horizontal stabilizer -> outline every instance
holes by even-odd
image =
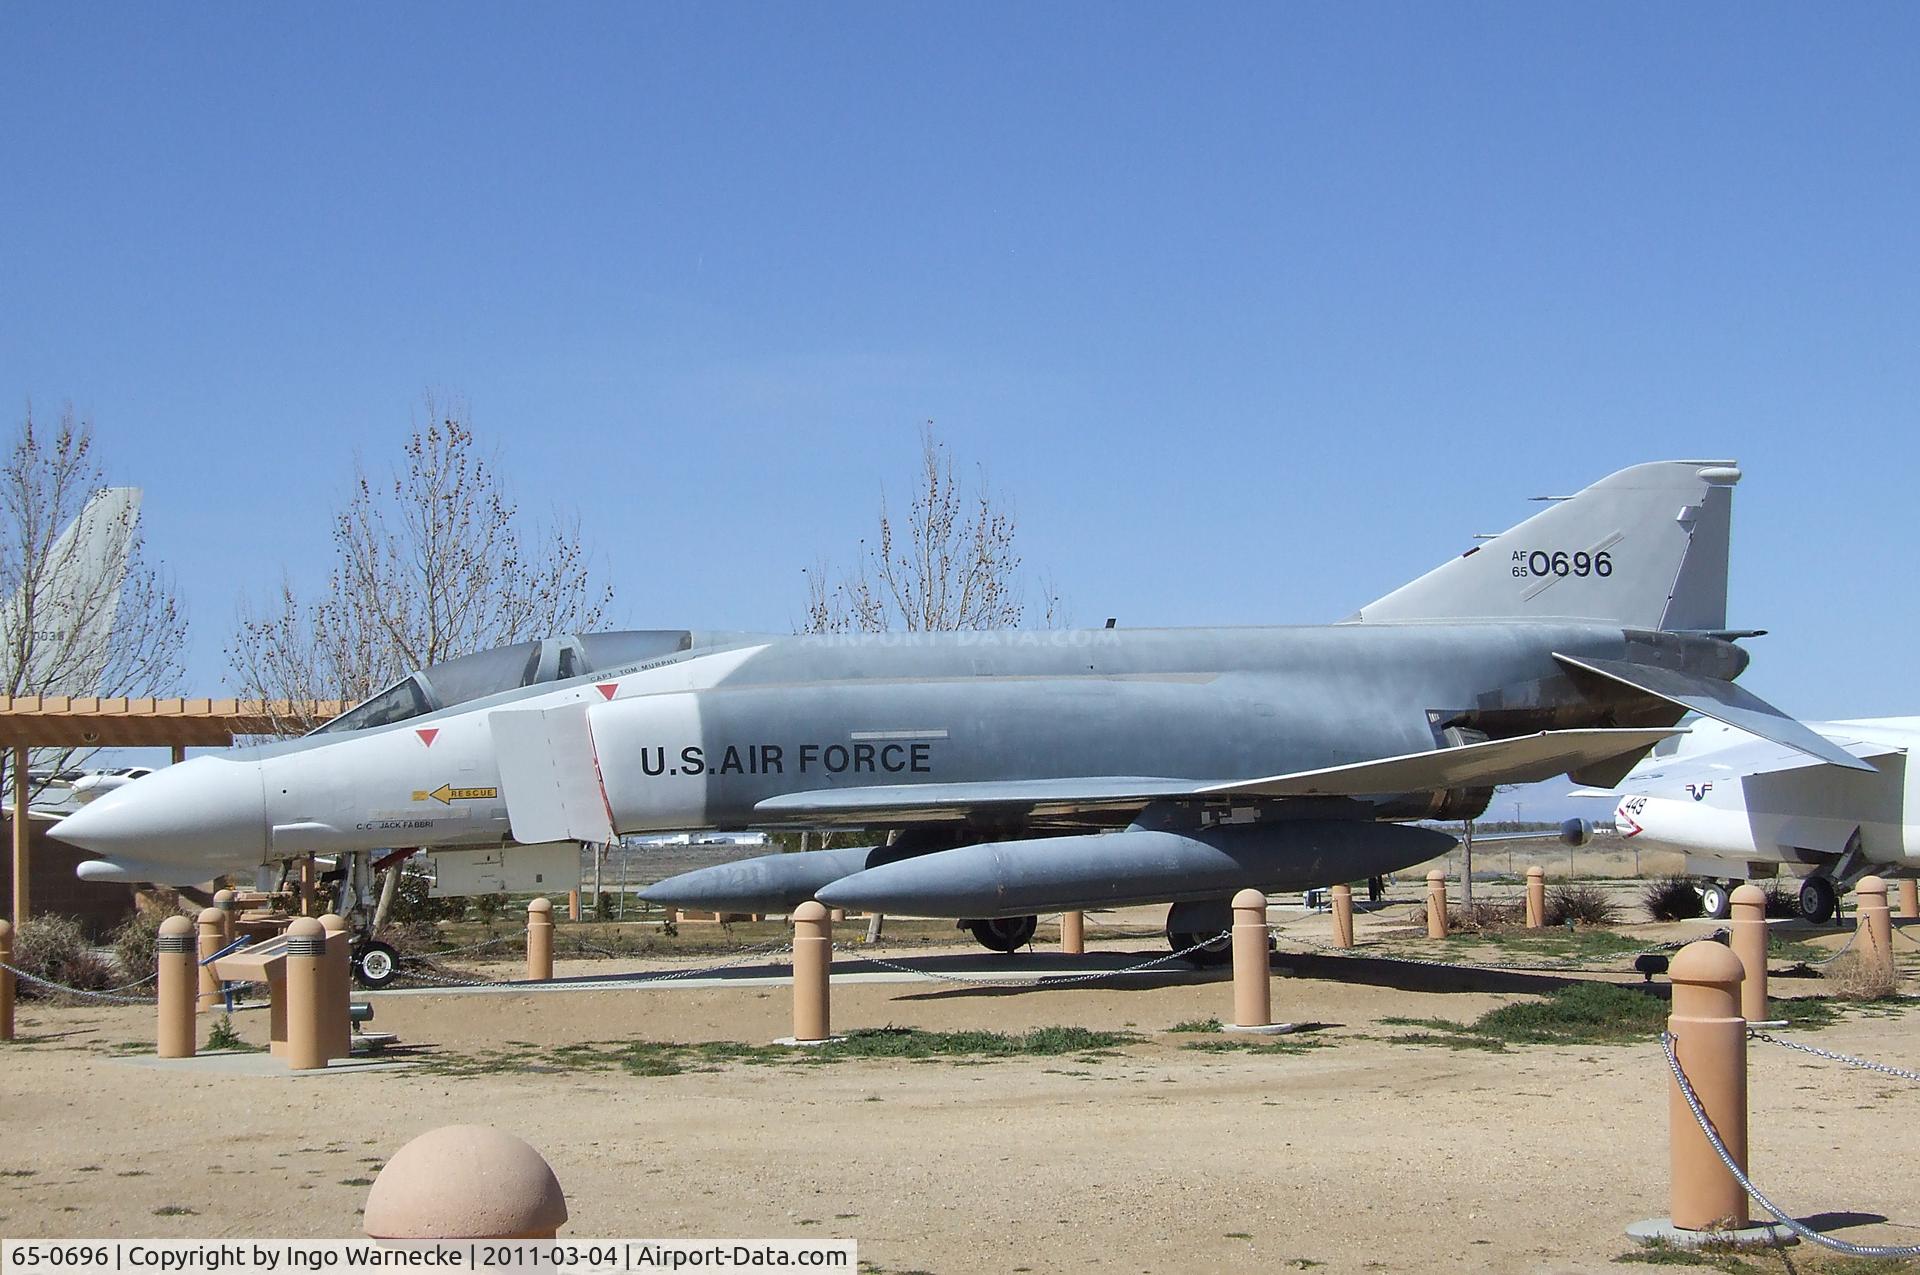
[[[571,704],[557,709],[497,711],[487,715],[513,838],[526,845],[567,840],[603,844],[615,839],[593,748],[585,704]]]
[[[1646,729],[1582,729],[1545,732],[1267,778],[1210,786],[1202,790],[1205,795],[1241,795],[1276,797],[1330,795],[1359,796],[1493,786],[1537,781],[1650,748],[1664,738],[1683,732],[1671,727]]]
[[[1568,668],[1583,671],[1613,683],[1635,689],[1839,767],[1872,772],[1875,768],[1736,684],[1659,667],[1628,662],[1579,658],[1557,653],[1554,658]]]

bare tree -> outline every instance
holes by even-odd
[[[593,629],[602,623],[612,596],[610,587],[597,583],[576,522],[529,528],[510,499],[494,461],[480,454],[462,404],[443,411],[428,397],[425,426],[416,423],[404,450],[404,465],[378,482],[358,463],[350,501],[333,519],[335,561],[321,594],[307,600],[288,582],[265,614],[244,604],[229,658],[242,694],[304,706],[303,726],[312,725],[314,703],[329,699],[360,700],[414,670],[440,661],[524,639]]]
[[[170,581],[145,561],[135,503],[105,499],[94,503],[104,484],[104,473],[94,457],[93,426],[66,407],[50,430],[36,421],[30,407],[0,469],[0,678],[8,695],[51,694],[143,697],[179,692],[188,622]],[[80,764],[82,749],[36,749],[30,764],[35,768]]]
[[[852,573],[836,580],[825,562],[805,571],[809,592],[805,633],[987,630],[1019,627],[1027,609],[1016,543],[1017,524],[1012,506],[994,494],[982,476],[974,492],[966,492],[956,477],[953,457],[927,422],[921,432],[921,462],[905,523],[897,523],[883,492],[876,541],[861,540],[858,562]],[[1043,620],[1050,626],[1060,617],[1059,598],[1046,588]]]

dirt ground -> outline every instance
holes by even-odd
[[[934,1271],[1487,1270],[1618,1270],[1626,1223],[1666,1212],[1666,1091],[1658,1046],[1517,1046],[1498,1053],[1401,1042],[1391,1017],[1466,1019],[1557,986],[1552,976],[1445,971],[1320,955],[1280,956],[1273,986],[1275,1015],[1316,1027],[1286,1053],[1199,1052],[1174,1024],[1229,1014],[1224,978],[1180,973],[1094,986],[1010,991],[926,983],[837,983],[834,1026],[1019,1031],[1054,1024],[1134,1032],[1142,1038],[1106,1054],[979,1061],[724,1062],[660,1076],[542,1066],[533,1047],[617,1040],[767,1042],[789,1031],[789,992],[779,984],[557,993],[374,995],[378,1027],[398,1034],[420,1066],[304,1077],[153,1067],[151,1009],[21,1007],[19,1044],[0,1048],[0,1235],[13,1236],[350,1236],[378,1166],[412,1136],[445,1123],[490,1123],[525,1136],[548,1156],[568,1194],[573,1236],[854,1236],[873,1269]],[[1877,1218],[1840,1232],[1860,1242],[1920,1242],[1920,1163],[1900,1146],[1918,1094],[1912,1085],[1758,1044],[1752,1049],[1753,1170],[1760,1184],[1805,1215],[1848,1211]],[[1823,1046],[1914,1066],[1918,1017],[1853,1014],[1808,1038]],[[1275,911],[1282,931],[1326,939],[1328,918]],[[443,1064],[504,1050],[522,1060],[450,1075]],[[1695,925],[1625,927],[1637,941],[1703,932]],[[1362,944],[1381,942],[1399,912],[1361,919]],[[1164,954],[1151,940],[1106,938],[1095,949]],[[235,1016],[244,1038],[265,1039],[262,1010]],[[557,973],[604,972],[609,963],[566,962]],[[1819,990],[1816,982],[1781,980],[1780,992]]]

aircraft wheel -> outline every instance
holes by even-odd
[[[1818,876],[1809,876],[1803,880],[1798,897],[1799,910],[1804,919],[1815,924],[1824,924],[1834,916],[1838,903],[1837,892],[1830,878]]]
[[[1030,915],[1017,917],[970,920],[966,924],[976,941],[990,950],[1008,955],[1030,943],[1037,929],[1038,917]]]
[[[1232,941],[1230,935],[1218,935],[1196,950],[1187,953],[1186,959],[1203,968],[1216,968],[1230,964],[1232,957]],[[1167,938],[1170,949],[1180,953],[1210,937],[1206,934],[1192,933],[1179,933],[1168,931]]]
[[[1700,883],[1699,890],[1702,907],[1702,915],[1709,919],[1724,920],[1731,916],[1730,891],[1723,882],[1708,880]]]
[[[378,941],[368,941],[356,948],[352,955],[352,968],[356,981],[364,988],[377,991],[393,982],[398,973],[398,954],[391,945]]]

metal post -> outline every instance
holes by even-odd
[[[1231,940],[1233,981],[1234,1025],[1243,1028],[1271,1026],[1271,1003],[1269,946],[1268,903],[1264,892],[1250,888],[1239,891],[1232,899],[1233,921]]]
[[[1545,926],[1545,868],[1539,865],[1532,865],[1526,871],[1526,910],[1525,923],[1527,928],[1537,929]]]
[[[194,1056],[196,1047],[195,1005],[196,994],[195,955],[195,925],[183,916],[172,916],[161,923],[156,941],[157,965],[157,1055],[161,1058],[182,1058]]]
[[[1062,951],[1067,954],[1085,954],[1084,913],[1079,911],[1069,911],[1062,914],[1060,928]]]
[[[1471,818],[1464,821],[1462,844],[1462,898],[1463,910],[1470,915],[1473,902],[1472,874],[1473,870],[1473,844],[1474,822]]]
[[[224,914],[216,907],[207,907],[200,912],[197,919],[198,993],[198,1013],[211,1012],[223,1004],[220,981],[209,962],[224,946]]]
[[[1735,1162],[1748,1173],[1747,1135],[1746,1022],[1738,1010],[1739,987],[1745,971],[1740,959],[1728,948],[1712,941],[1699,941],[1682,948],[1669,968],[1673,991],[1669,1031],[1674,1035],[1676,1056],[1697,1097]],[[1690,1110],[1676,1080],[1668,1073],[1670,1134],[1670,1203],[1673,1226],[1691,1231],[1745,1226],[1749,1219],[1747,1196],[1712,1148]]]
[[[1740,993],[1740,1012],[1749,1023],[1767,1019],[1768,979],[1768,930],[1765,918],[1766,894],[1758,887],[1749,883],[1737,887],[1731,894],[1731,947],[1742,963],[1744,973]]]
[[[1351,885],[1340,883],[1331,887],[1334,943],[1337,948],[1353,948],[1354,942],[1353,906]]]
[[[1446,873],[1439,869],[1433,869],[1427,875],[1427,924],[1429,939],[1445,939],[1448,935]]]
[[[328,1034],[324,1023],[327,986],[327,933],[319,920],[305,917],[292,920],[286,931],[286,1023],[287,1041],[284,1057],[291,1070],[325,1069],[328,1059]]]
[[[538,897],[529,902],[527,912],[527,978],[531,981],[547,981],[553,978],[553,936],[552,903],[548,898]]]
[[[1890,976],[1896,972],[1891,946],[1891,916],[1887,901],[1887,882],[1876,874],[1860,878],[1855,886],[1857,922],[1863,959],[1884,969]]]
[[[28,749],[21,744],[12,748],[13,810],[12,832],[13,848],[13,880],[12,921],[16,927],[25,922],[30,914],[30,836],[31,820],[27,812],[29,803]]]
[[[0,968],[0,1040],[11,1041],[15,1039],[15,978],[10,968]],[[13,962],[13,926],[5,920],[0,920],[0,967],[10,967]]]
[[[791,915],[794,927],[793,954],[793,1042],[798,1043],[816,1043],[831,1040],[830,1004],[831,928],[827,909],[816,901],[809,900],[796,907]]]

